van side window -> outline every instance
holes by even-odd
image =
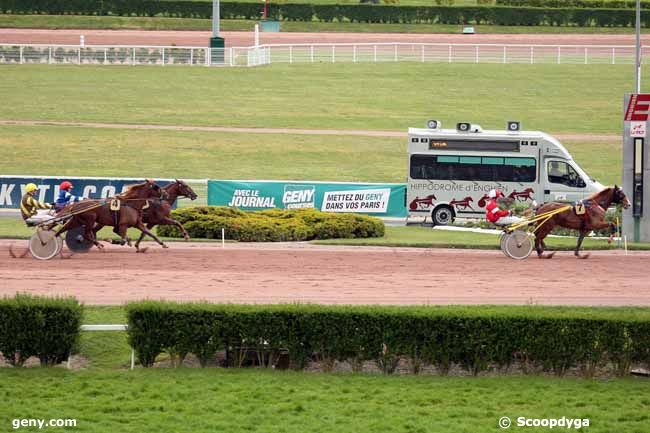
[[[415,179],[467,181],[488,182],[534,182],[536,178],[536,162],[535,158],[517,157],[491,157],[444,155],[412,155],[410,161],[410,178]]]
[[[584,181],[573,167],[567,163],[562,161],[548,161],[547,169],[549,182],[576,188],[585,188],[586,184]]]

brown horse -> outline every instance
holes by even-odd
[[[162,188],[151,180],[147,180],[142,183],[129,186],[125,192],[114,197],[114,199],[86,200],[69,205],[61,212],[72,213],[79,212],[57,231],[57,235],[75,227],[84,226],[84,238],[99,248],[104,248],[96,239],[96,232],[105,226],[112,226],[120,238],[119,244],[123,245],[130,242],[126,235],[128,227],[135,227],[150,236],[164,248],[168,248],[161,240],[147,229],[142,221],[142,209],[149,200],[165,198],[166,194]],[[111,203],[115,199],[119,205],[119,210],[111,211]],[[97,206],[91,206],[94,202]]]
[[[154,199],[149,202],[149,207],[143,210],[142,220],[150,231],[155,225],[175,225],[180,229],[184,236],[185,240],[189,240],[190,236],[180,222],[171,218],[170,214],[173,206],[178,197],[186,197],[195,200],[198,195],[193,191],[191,187],[181,180],[175,179],[175,182],[166,185],[163,189],[166,193],[167,198],[160,200]],[[142,232],[139,239],[135,242],[136,251],[145,251],[138,248],[146,233]]]
[[[575,256],[581,258],[587,258],[589,254],[581,256],[579,252],[582,243],[586,235],[591,231],[610,227],[614,234],[615,226],[605,220],[606,211],[612,204],[623,205],[626,209],[631,205],[623,190],[616,185],[594,194],[584,201],[585,211],[584,216],[576,213],[575,207],[551,216],[548,220],[543,220],[537,223],[535,234],[535,247],[539,258],[551,258],[554,253],[544,256],[544,250],[545,246],[543,241],[556,225],[567,228],[576,230],[580,232],[576,248],[574,252]],[[536,211],[537,215],[559,209],[567,205],[566,203],[550,202],[539,207]]]

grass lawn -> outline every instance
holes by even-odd
[[[0,28],[82,29],[110,29],[177,30],[194,30],[211,31],[211,20],[205,19],[155,17],[82,16],[70,15],[0,15]],[[432,24],[397,24],[334,22],[305,22],[283,21],[281,25],[281,32],[346,32],[369,33],[462,33],[462,25]],[[498,33],[511,34],[534,33],[584,34],[634,34],[634,28],[618,27],[604,27],[508,26],[478,25],[474,26],[476,33]],[[220,20],[221,31],[254,31],[255,20]],[[422,3],[426,0],[411,0]],[[643,34],[648,32],[647,28],[642,30]],[[336,3],[343,3],[347,0],[341,0]],[[353,0],[346,1],[359,3]]]
[[[619,379],[606,382],[568,379],[561,380],[535,377],[490,378],[388,377],[369,375],[342,375],[250,370],[190,369],[134,371],[70,372],[62,370],[4,370],[0,372],[0,394],[6,397],[0,411],[0,423],[10,432],[12,420],[22,418],[77,419],[77,427],[66,431],[97,433],[114,432],[258,432],[439,432],[469,433],[497,431],[497,421],[501,416],[539,418],[588,418],[591,424],[585,431],[600,433],[619,431],[634,433],[647,433],[650,383],[642,379]],[[514,426],[510,431],[528,431]]]
[[[426,118],[439,118],[446,126],[465,120],[481,124],[485,128],[504,129],[506,119],[520,119],[526,129],[560,132],[620,133],[622,129],[621,101],[633,78],[628,65],[555,65],[441,64],[412,62],[391,64],[278,64],[267,67],[246,69],[236,68],[215,69],[200,67],[116,67],[27,65],[4,66],[0,89],[3,99],[0,109],[0,119],[75,121],[192,125],[383,130],[405,131],[408,127],[424,125]]]

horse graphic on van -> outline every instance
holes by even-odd
[[[452,206],[455,206],[457,210],[465,210],[469,209],[474,210],[474,208],[469,204],[473,201],[472,197],[468,196],[461,200],[458,200],[452,199],[449,204]]]
[[[433,204],[434,200],[438,200],[435,195],[431,194],[423,198],[416,197],[409,205],[409,209],[412,211],[423,210],[428,210]]]
[[[514,190],[507,196],[510,198],[515,199],[518,201],[522,201],[533,200],[532,194],[534,194],[534,192],[533,188],[527,188],[522,191],[518,191]]]

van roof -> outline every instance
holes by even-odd
[[[560,157],[569,160],[573,159],[567,149],[554,137],[546,133],[539,131],[525,131],[511,132],[503,130],[484,130],[481,132],[460,132],[455,129],[441,129],[437,130],[422,128],[408,128],[408,136],[444,137],[449,138],[465,138],[479,141],[483,139],[487,140],[492,139],[534,139],[543,140],[547,144],[550,151],[547,155]]]
[[[441,135],[458,137],[477,138],[497,138],[495,137],[504,138],[515,138],[524,136],[527,137],[541,137],[545,138],[549,137],[548,134],[538,131],[526,131],[510,132],[503,130],[484,130],[481,132],[460,132],[455,129],[442,129],[408,128],[408,135],[421,135],[434,136]]]

